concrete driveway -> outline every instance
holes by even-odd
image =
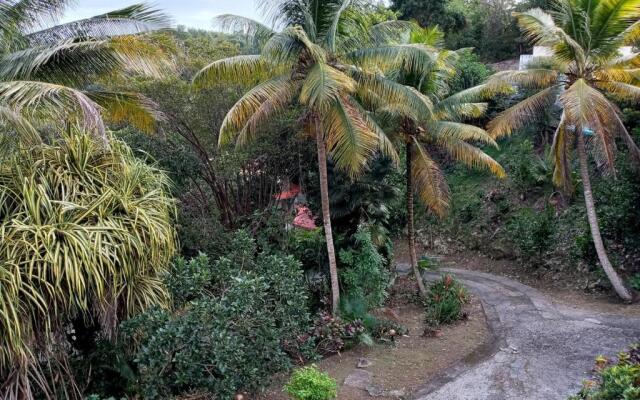
[[[509,279],[485,273],[454,269],[442,269],[437,272],[429,272],[424,275],[427,280],[437,279],[442,273],[454,273],[481,301],[495,339],[472,357],[425,384],[418,392],[414,399],[422,400],[563,400],[580,389],[582,380],[588,378],[596,355],[601,354],[611,356],[640,339],[640,319],[620,316],[596,314],[555,305],[537,290]]]

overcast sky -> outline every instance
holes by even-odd
[[[230,13],[259,19],[254,0],[155,0],[150,3],[163,10],[172,17],[174,23],[203,29],[212,29],[212,20],[217,15]],[[64,18],[65,22],[88,17],[127,6],[143,0],[76,0],[75,5],[68,10]]]

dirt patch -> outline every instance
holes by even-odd
[[[441,337],[424,337],[424,314],[421,307],[411,302],[415,285],[410,279],[400,278],[395,283],[388,307],[392,307],[398,314],[399,322],[408,328],[408,334],[391,344],[376,344],[372,346],[361,345],[337,355],[331,356],[317,363],[318,367],[336,379],[340,387],[338,398],[342,400],[360,400],[373,397],[365,390],[344,385],[345,378],[357,370],[358,361],[363,357],[372,363],[365,370],[372,374],[371,385],[386,392],[393,391],[405,394],[401,396],[376,396],[375,399],[388,400],[402,398],[411,398],[411,394],[420,386],[424,384],[432,377],[458,362],[468,357],[478,348],[486,343],[491,338],[479,300],[473,298],[468,307],[469,318],[454,325],[443,327]],[[260,399],[281,400],[288,399],[281,391],[282,384],[286,381],[286,376],[280,376],[277,381]]]

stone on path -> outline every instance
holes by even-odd
[[[371,382],[373,376],[372,373],[363,369],[357,369],[350,374],[345,378],[344,385],[352,387],[366,390],[370,386]]]
[[[369,360],[366,358],[359,358],[357,364],[357,368],[366,368],[370,367],[373,363]]]

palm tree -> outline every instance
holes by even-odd
[[[589,176],[588,153],[593,157],[599,170],[615,175],[615,138],[619,138],[628,146],[631,156],[640,162],[640,150],[633,141],[622,122],[619,109],[609,98],[625,99],[637,103],[640,99],[640,53],[620,54],[621,47],[634,44],[640,37],[640,3],[636,0],[559,0],[555,3],[556,11],[550,14],[537,8],[515,15],[524,35],[536,45],[549,47],[551,56],[532,61],[526,70],[499,72],[489,81],[507,83],[535,92],[527,98],[498,115],[487,128],[494,138],[506,136],[543,113],[545,109],[556,103],[562,108],[560,123],[555,131],[552,149],[555,167],[553,181],[567,192],[573,189],[571,178],[571,161],[577,151],[587,214],[593,240],[601,265],[618,295],[626,301],[632,301],[632,295],[614,269],[608,258],[601,236]]]
[[[107,78],[111,81],[126,72],[158,75],[165,63],[161,53],[139,34],[168,26],[168,20],[163,14],[143,4],[139,4],[79,21],[55,25],[72,0],[10,0],[0,2],[0,122],[32,140],[38,140],[37,130],[40,126],[53,123],[64,125],[71,121],[79,123],[86,130],[92,132],[103,142],[107,141],[102,115],[116,122],[126,120],[145,130],[151,130],[158,115],[150,101],[135,93],[110,91],[94,84],[99,78]]]
[[[485,169],[500,177],[506,176],[503,168],[493,159],[472,143],[477,142],[497,147],[496,143],[484,129],[461,122],[469,118],[477,118],[483,115],[486,109],[486,103],[476,102],[491,93],[500,92],[499,87],[480,87],[450,95],[447,81],[456,73],[453,62],[457,59],[458,53],[441,49],[444,34],[436,28],[426,28],[412,32],[410,39],[410,43],[419,43],[431,47],[432,61],[428,69],[416,70],[406,65],[401,69],[390,73],[399,82],[411,86],[428,96],[432,104],[432,112],[425,115],[402,104],[380,104],[379,112],[394,119],[398,128],[396,132],[405,147],[406,159],[405,173],[406,177],[407,236],[409,245],[410,259],[420,294],[426,296],[426,290],[419,272],[415,244],[414,211],[414,193],[416,193],[425,206],[437,215],[442,216],[447,212],[450,202],[450,191],[443,173],[436,160],[430,153],[434,150],[441,150],[454,160],[471,167]]]
[[[357,176],[378,150],[396,160],[396,152],[384,133],[362,107],[372,97],[386,102],[406,104],[422,113],[430,113],[431,103],[428,98],[417,91],[388,79],[378,71],[403,64],[413,65],[417,70],[428,58],[428,49],[421,45],[382,45],[407,30],[409,23],[397,21],[384,22],[373,26],[364,26],[359,18],[354,18],[367,2],[363,0],[271,0],[263,10],[280,30],[276,32],[262,24],[237,16],[221,16],[220,21],[224,28],[231,30],[241,29],[262,46],[260,54],[239,56],[216,61],[199,72],[193,80],[197,86],[211,85],[222,80],[256,85],[233,106],[225,118],[219,133],[219,143],[223,144],[235,139],[240,146],[255,137],[266,120],[273,118],[293,104],[302,112],[299,121],[301,131],[316,142],[321,194],[322,214],[329,262],[333,313],[337,311],[339,303],[339,288],[330,214],[327,168],[328,153],[337,167],[353,177]]]

